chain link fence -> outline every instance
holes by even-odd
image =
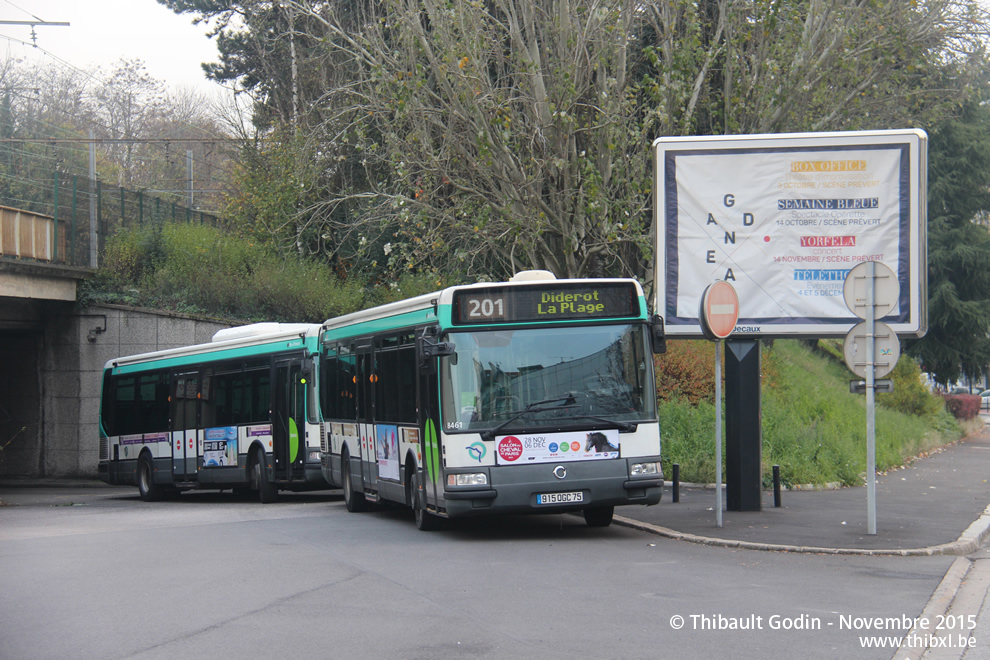
[[[97,268],[107,239],[122,229],[169,222],[201,223],[216,226],[220,224],[219,216],[146,192],[129,190],[83,176],[53,171],[46,181],[20,179],[17,186],[0,185],[0,256],[84,268]]]

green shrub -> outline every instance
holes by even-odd
[[[866,463],[866,413],[864,396],[849,393],[848,386],[851,374],[842,363],[820,350],[814,351],[795,340],[779,340],[762,352],[762,453],[764,481],[769,484],[772,464],[780,464],[782,481],[786,484],[825,483],[862,484]],[[905,387],[904,405],[919,406],[923,414],[911,414],[886,406],[878,407],[876,413],[876,463],[878,470],[886,470],[923,451],[959,438],[959,429],[952,417],[942,409],[931,407],[926,398]],[[714,481],[714,405],[703,400],[695,406],[683,397],[670,401],[661,401],[660,412],[664,467],[668,475],[670,463],[680,463],[683,481],[708,482]],[[908,364],[903,367],[904,378],[909,379],[913,368]],[[658,384],[664,377],[658,373]]]
[[[910,356],[902,355],[889,377],[893,381],[894,389],[893,393],[882,393],[877,395],[877,402],[887,408],[899,411],[906,414],[924,417],[933,417],[944,409],[944,404],[940,397],[930,392],[922,380],[920,367],[915,359]]]

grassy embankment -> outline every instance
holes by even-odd
[[[764,484],[769,484],[772,464],[780,465],[784,484],[829,484],[858,485],[864,483],[866,456],[866,396],[848,393],[848,384],[852,376],[841,360],[841,342],[823,339],[816,350],[797,340],[778,340],[762,351],[762,417]],[[670,355],[658,357],[658,388],[665,471],[669,476],[671,463],[679,463],[682,481],[709,483],[714,482],[714,349],[709,341],[672,341]],[[902,465],[911,457],[956,440],[972,428],[972,423],[957,422],[946,410],[940,397],[931,394],[921,385],[919,367],[910,357],[903,357],[893,373],[895,393],[879,395],[876,416],[876,465],[880,472]]]
[[[408,275],[389,285],[375,285],[356,273],[346,279],[337,278],[326,264],[293,256],[286,258],[254,239],[202,225],[165,223],[121,231],[109,239],[97,275],[85,282],[80,298],[82,303],[114,303],[243,321],[321,322],[329,318],[368,307],[435,290],[438,284],[435,277]]]

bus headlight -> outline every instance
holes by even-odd
[[[308,457],[309,462],[320,462],[321,458],[320,451],[310,451],[309,454],[309,459]]]
[[[460,473],[458,474],[449,474],[447,478],[447,486],[479,486],[488,485],[487,474],[483,473]]]
[[[660,473],[660,464],[656,462],[650,462],[646,463],[634,463],[630,465],[630,476],[656,475]]]

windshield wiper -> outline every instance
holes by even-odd
[[[526,414],[566,409],[572,406],[576,403],[575,399],[573,395],[539,401],[529,404],[521,410],[510,413],[512,416],[496,426],[481,433],[482,439],[487,441],[494,440],[497,433],[514,421]],[[560,403],[565,404],[560,406],[548,406],[553,403]]]
[[[613,420],[603,417],[585,414],[578,414],[573,416],[573,418],[589,419],[608,424],[621,432],[631,432],[636,430],[637,426],[635,423]]]

